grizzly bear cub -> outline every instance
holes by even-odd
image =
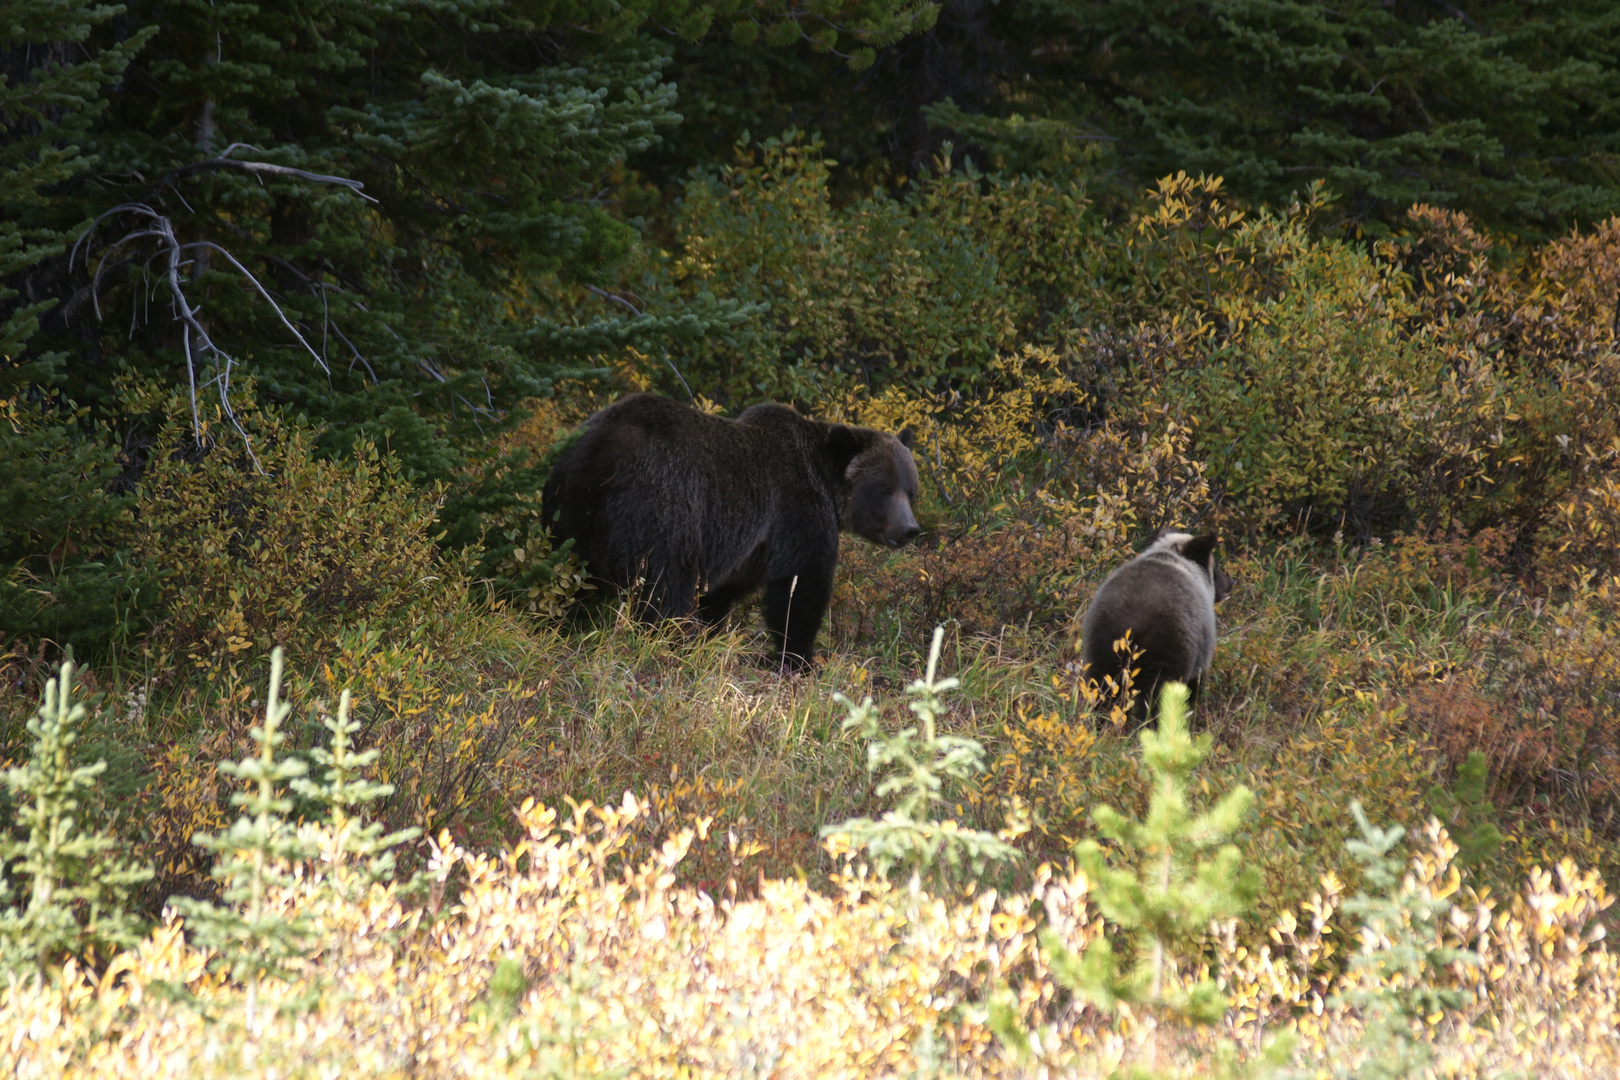
[[[1132,712],[1137,721],[1145,720],[1161,686],[1174,680],[1186,683],[1195,702],[1200,679],[1211,665],[1217,639],[1215,604],[1230,593],[1233,581],[1215,565],[1216,536],[1162,530],[1139,556],[1116,569],[1101,585],[1086,612],[1082,626],[1082,658],[1087,676],[1106,686],[1106,678],[1121,683],[1126,654],[1115,649],[1115,643],[1129,632],[1131,646],[1140,652],[1139,673],[1132,683],[1138,693]]]
[[[897,436],[865,428],[813,421],[782,404],[756,404],[733,419],[718,417],[663,397],[635,393],[590,416],[575,440],[558,455],[543,491],[542,511],[556,543],[571,539],[593,583],[613,591],[642,584],[638,615],[648,621],[693,615],[709,626],[721,621],[735,602],[763,588],[765,621],[775,643],[775,657],[793,668],[808,665],[832,590],[841,529],[892,547],[901,546],[920,532],[912,509],[919,487],[909,428]]]

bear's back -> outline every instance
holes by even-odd
[[[1120,567],[1103,583],[1087,611],[1082,628],[1082,658],[1093,676],[1118,673],[1120,661],[1113,644],[1129,630],[1133,647],[1141,651],[1142,677],[1150,682],[1166,679],[1189,681],[1198,677],[1212,662],[1216,638],[1215,587],[1195,563],[1172,551],[1149,551]]]

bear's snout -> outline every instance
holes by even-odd
[[[909,500],[902,495],[897,495],[892,499],[886,527],[883,534],[884,543],[888,546],[898,548],[913,540],[921,531],[912,511]]]

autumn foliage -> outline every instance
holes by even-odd
[[[85,703],[72,762],[108,764],[50,819],[27,723],[61,658],[37,641],[0,653],[0,751],[13,768],[4,897],[23,912],[49,845],[24,824],[67,816],[133,861],[116,945],[20,952],[0,990],[0,1058],[16,1076],[284,1075],[970,1075],[1261,1074],[1284,1055],[1305,1075],[1588,1076],[1620,1071],[1619,969],[1604,939],[1620,846],[1620,349],[1620,220],[1528,248],[1440,207],[1412,207],[1403,230],[1375,240],[1333,233],[1328,193],[1312,188],[1282,209],[1241,207],[1214,177],[1166,176],[1121,221],[1099,221],[1080,187],[938,167],[894,193],[836,199],[818,145],[792,137],[743,148],[734,167],[694,179],[670,216],[675,252],[645,258],[647,288],[737,300],[731,331],[678,358],[607,342],[595,379],[563,387],[491,443],[498,482],[422,487],[382,440],[323,450],[304,423],[251,393],[197,430],[175,400],[132,491],[103,508],[85,542],[149,570],[158,605],[138,636],[78,674]],[[756,616],[745,606],[714,634],[634,623],[628,606],[583,595],[578,564],[550,547],[535,499],[511,492],[584,415],[628,389],[663,389],[712,411],[781,396],[822,418],[915,431],[924,536],[903,551],[845,542],[820,665],[792,680],[762,666]],[[1200,754],[1170,794],[1190,820],[1240,787],[1254,796],[1220,820],[1222,843],[1264,882],[1152,955],[1151,920],[1105,912],[1141,865],[1099,821],[1146,820],[1168,795],[1078,663],[1079,616],[1102,577],[1165,525],[1217,531],[1236,589],[1220,608],[1221,643],[1194,720]],[[271,850],[226,849],[245,796],[233,776],[266,750],[267,657],[282,648],[285,776],[315,776],[337,726],[365,757],[365,819],[397,838],[386,873],[339,841],[317,788],[255,789]],[[277,963],[248,963],[179,912],[252,913]],[[991,850],[942,872],[885,844],[885,828]],[[1158,955],[1151,996],[1099,957]],[[900,693],[925,666],[940,695],[909,715]],[[70,943],[91,913],[66,899],[53,924]],[[446,539],[440,516],[452,499],[468,535]]]

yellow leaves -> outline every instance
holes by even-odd
[[[99,977],[68,966],[59,980],[0,988],[0,1064],[18,1077],[224,1077],[228,1075],[518,1075],[578,1068],[656,1078],[728,1074],[757,1067],[783,1077],[861,1077],[914,1071],[921,1044],[938,1039],[959,1076],[1102,1075],[1157,1057],[1158,1067],[1190,1067],[1228,1037],[1247,1055],[1282,1027],[1299,1031],[1299,1063],[1309,1069],[1356,1062],[1366,1050],[1356,1014],[1324,1004],[1339,990],[1332,947],[1338,889],[1331,881],[1298,912],[1280,913],[1257,950],[1224,926],[1211,936],[1207,969],[1231,1002],[1223,1029],[1197,1036],[1073,1008],[1052,981],[1034,937],[1048,927],[1078,953],[1106,933],[1081,877],[1039,873],[1033,891],[950,900],[898,892],[848,871],[835,895],[820,895],[801,881],[762,881],[758,897],[722,907],[672,882],[665,863],[685,851],[681,836],[668,837],[659,857],[626,867],[616,859],[644,804],[632,796],[613,806],[575,805],[565,818],[527,799],[517,811],[528,840],[494,857],[465,852],[444,835],[433,878],[465,878],[459,898],[433,927],[409,921],[393,886],[327,912],[324,950],[288,983],[266,983],[266,997],[308,1005],[276,1011],[263,1035],[251,1041],[238,1023],[241,989],[208,974],[177,923],[166,923]],[[1608,904],[1600,877],[1567,864],[1536,872],[1495,921],[1464,920],[1483,963],[1475,972],[1441,976],[1480,981],[1460,1014],[1429,1014],[1421,1036],[1445,1052],[1448,1076],[1495,1075],[1506,1061],[1540,1075],[1603,1075],[1619,1066],[1615,957],[1592,945],[1597,916]],[[1450,886],[1454,845],[1433,825],[1414,855],[1411,887]],[[991,996],[1028,1032],[1032,1061],[1014,1062],[987,1026]],[[488,1007],[492,973],[502,958],[524,975],[507,1015]],[[393,939],[372,932],[376,925],[419,926]],[[1206,970],[1201,966],[1169,977],[1188,982]]]

